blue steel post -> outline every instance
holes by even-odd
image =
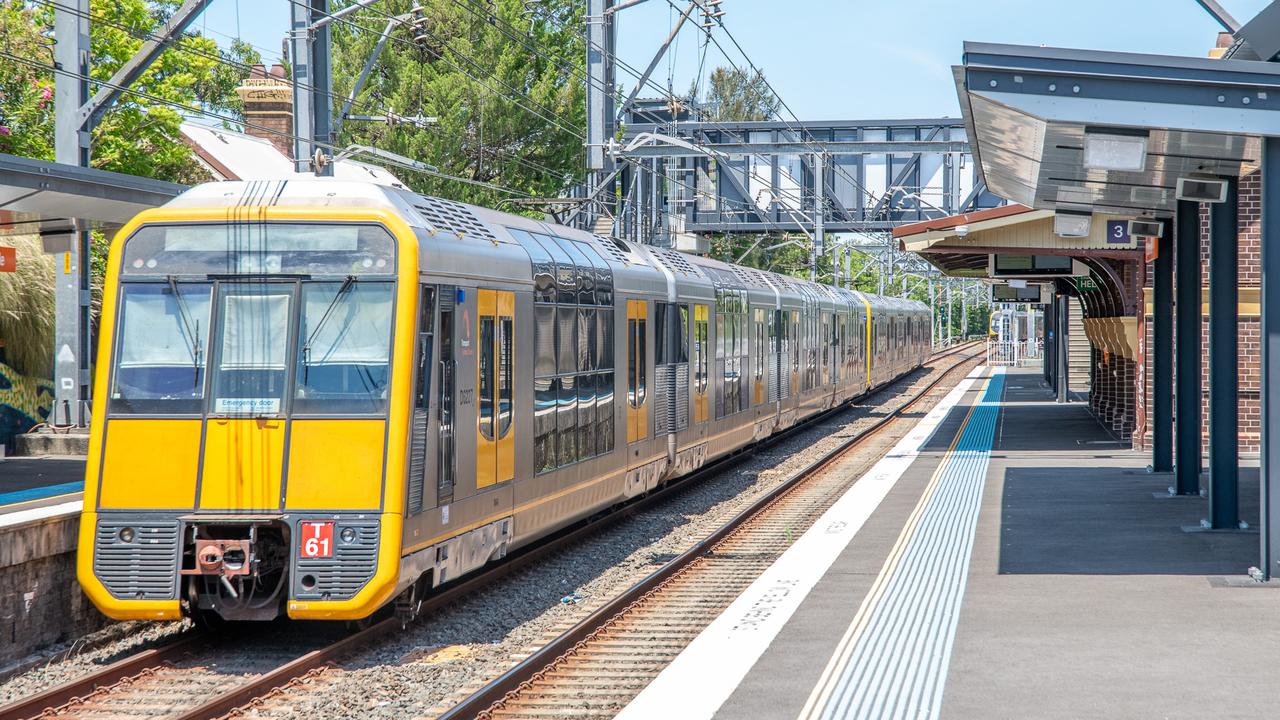
[[[1211,205],[1209,336],[1210,340],[1210,425],[1209,429],[1210,521],[1214,529],[1236,529],[1239,525],[1238,492],[1238,322],[1238,229],[1237,178],[1229,178],[1225,202]]]
[[[1172,222],[1165,222],[1161,236],[1158,240],[1157,253],[1154,265],[1153,330],[1153,367],[1152,468],[1153,472],[1171,472],[1173,468],[1173,281],[1173,241]]]
[[[1274,525],[1280,518],[1280,432],[1280,382],[1280,319],[1280,139],[1264,138],[1262,155],[1261,262],[1262,269],[1261,338],[1261,373],[1260,539],[1261,543],[1260,568],[1267,580],[1280,575],[1280,530]]]
[[[1176,494],[1181,495],[1199,495],[1202,449],[1201,448],[1201,368],[1201,278],[1199,205],[1189,201],[1178,201],[1176,215],[1176,447]]]
[[[1069,367],[1069,352],[1070,296],[1062,294],[1057,296],[1057,330],[1055,334],[1057,346],[1057,354],[1055,365],[1056,385],[1057,393],[1056,402],[1061,403],[1066,403],[1070,401]]]

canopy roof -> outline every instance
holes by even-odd
[[[953,68],[960,102],[973,152],[991,192],[1037,209],[1063,209],[1133,215],[1170,214],[1174,208],[1176,179],[1193,174],[1243,175],[1258,169],[1261,136],[1280,132],[1275,111],[1280,109],[1280,65],[1261,62],[974,43],[965,43],[964,64]],[[1084,134],[1117,130],[1147,134],[1147,153],[1144,171],[1136,172],[1084,169]]]

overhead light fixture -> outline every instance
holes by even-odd
[[[1147,218],[1148,219],[1137,219],[1128,221],[1128,233],[1130,237],[1161,237],[1163,229],[1163,222],[1159,220]]]
[[[1208,176],[1193,175],[1188,177],[1179,177],[1176,182],[1176,199],[1204,203],[1218,203],[1225,202],[1227,191],[1227,181],[1223,178]]]
[[[1085,127],[1083,168],[1111,171],[1142,172],[1145,168],[1148,136],[1146,131],[1119,128],[1097,129]]]
[[[1073,238],[1090,236],[1092,214],[1087,212],[1059,210],[1054,215],[1054,233],[1059,236]]]

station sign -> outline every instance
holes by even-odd
[[[12,247],[0,247],[0,272],[16,272],[16,248]]]
[[[1091,292],[1097,290],[1097,285],[1091,277],[1078,277],[1074,279],[1077,290],[1081,292]]]

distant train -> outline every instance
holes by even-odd
[[[930,350],[930,316],[924,304],[857,293],[373,184],[320,180],[204,184],[129,222],[111,243],[104,298],[78,568],[81,585],[104,614],[121,619],[269,620],[274,617],[361,620],[393,600],[410,611],[427,592],[520,547],[891,381],[922,364]]]

